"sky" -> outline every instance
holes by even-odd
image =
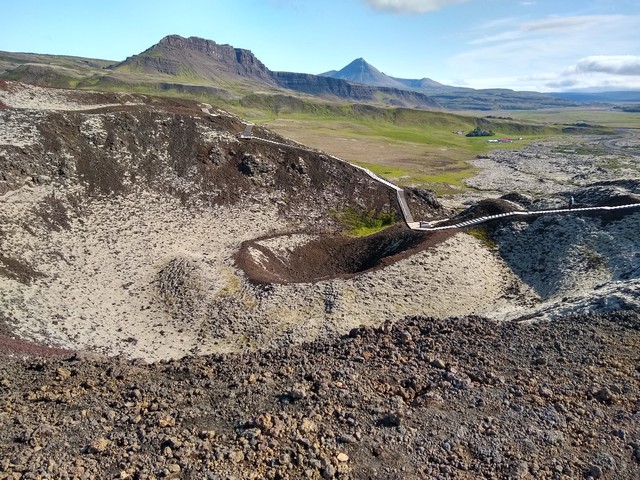
[[[386,74],[401,78],[429,78],[445,84],[478,88],[505,88],[546,92],[585,89],[613,90],[640,89],[640,0],[180,0],[113,0],[98,2],[70,0],[0,0],[3,24],[0,34],[0,51],[72,55],[121,61],[150,47],[169,34],[200,37],[250,50],[271,70],[316,73],[340,69],[360,56]]]

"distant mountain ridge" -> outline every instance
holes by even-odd
[[[491,89],[479,90],[445,85],[428,78],[416,79],[403,79],[386,75],[360,57],[343,68],[318,75],[302,73],[272,71],[249,50],[237,48],[197,37],[186,38],[178,35],[169,35],[144,51],[119,62],[63,56],[0,52],[0,79],[16,80],[47,86],[90,89],[148,91],[172,91],[178,94],[209,95],[228,101],[236,101],[258,92],[268,95],[292,94],[296,92],[317,97],[398,107],[461,110],[488,110],[529,109],[576,106],[584,97],[546,94],[535,92],[521,92],[505,89]]]
[[[368,63],[362,58],[358,58],[339,71],[328,72],[320,75],[323,76],[350,81],[358,83],[379,86],[404,89],[406,85],[384,74]]]
[[[286,72],[272,72],[272,77],[281,87],[303,93],[322,96],[328,95],[360,102],[369,102],[382,103],[392,106],[411,106],[415,108],[442,108],[434,99],[423,93],[402,89],[390,87],[375,86],[350,82],[344,80],[310,74]]]
[[[628,90],[623,90],[621,91],[599,91],[595,92],[587,91],[574,91],[551,93],[549,94],[555,97],[572,101],[585,102],[593,102],[614,103],[618,102],[627,103],[633,102],[636,103],[640,103],[640,91]]]
[[[383,73],[362,58],[358,58],[340,70],[334,70],[320,74],[322,76],[341,79],[349,81],[377,86],[391,87],[404,89],[405,88],[419,89],[429,87],[445,87],[444,85],[428,78],[416,79],[403,79],[389,76]]]
[[[429,96],[445,108],[452,109],[504,109],[527,108],[527,105],[538,104],[537,108],[567,106],[577,104],[569,98],[534,92],[520,92],[507,89],[489,89],[477,90],[472,88],[448,86],[428,78],[414,79],[403,79],[390,76],[381,72],[362,58],[358,58],[340,70],[333,70],[320,75],[379,87],[393,87],[415,91]]]
[[[290,72],[275,72],[268,69],[251,51],[218,44],[212,41],[196,37],[183,38],[177,35],[171,35],[163,38],[160,42],[141,53],[128,58],[124,61],[111,67],[116,72],[138,75],[142,73],[150,75],[158,74],[172,76],[192,84],[211,82],[223,83],[228,82],[249,82],[254,85],[273,89],[282,88],[312,95],[331,96],[361,102],[382,102],[390,105],[420,108],[438,108],[439,104],[426,95],[418,92],[410,92],[402,88],[381,87],[362,84],[354,84],[341,79],[330,79],[315,75]]]

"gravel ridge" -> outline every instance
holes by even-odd
[[[321,478],[468,479],[475,478],[558,479],[586,478],[631,479],[640,476],[640,370],[637,351],[640,344],[640,319],[637,313],[565,317],[553,323],[522,324],[467,317],[442,320],[410,316],[393,324],[355,329],[344,337],[275,350],[239,355],[198,356],[147,365],[138,361],[84,358],[77,355],[60,358],[4,358],[0,366],[0,478],[97,478]]]

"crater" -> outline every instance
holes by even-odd
[[[385,267],[411,255],[443,241],[454,233],[449,231],[427,232],[412,231],[403,226],[396,226],[366,237],[352,238],[341,236],[323,236],[301,233],[264,237],[243,243],[236,259],[238,266],[243,269],[251,281],[258,283],[307,283],[336,278],[350,278],[362,273]]]

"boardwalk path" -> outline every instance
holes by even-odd
[[[350,163],[338,157],[324,153],[328,157],[341,162],[347,163],[353,167],[362,171],[376,181],[395,191],[404,221],[410,229],[421,231],[439,231],[469,227],[499,219],[558,214],[578,214],[586,212],[608,212],[635,208],[640,210],[640,203],[628,204],[616,206],[608,206],[560,209],[528,211],[524,210],[517,210],[510,212],[476,218],[453,224],[439,226],[435,225],[449,222],[452,219],[445,219],[432,222],[414,220],[405,197],[404,190],[398,186],[386,180],[367,169]],[[248,123],[239,138],[245,140],[254,140],[288,148],[293,148],[313,153],[320,153],[319,151],[299,145],[287,144],[254,136],[252,132],[253,124]]]

